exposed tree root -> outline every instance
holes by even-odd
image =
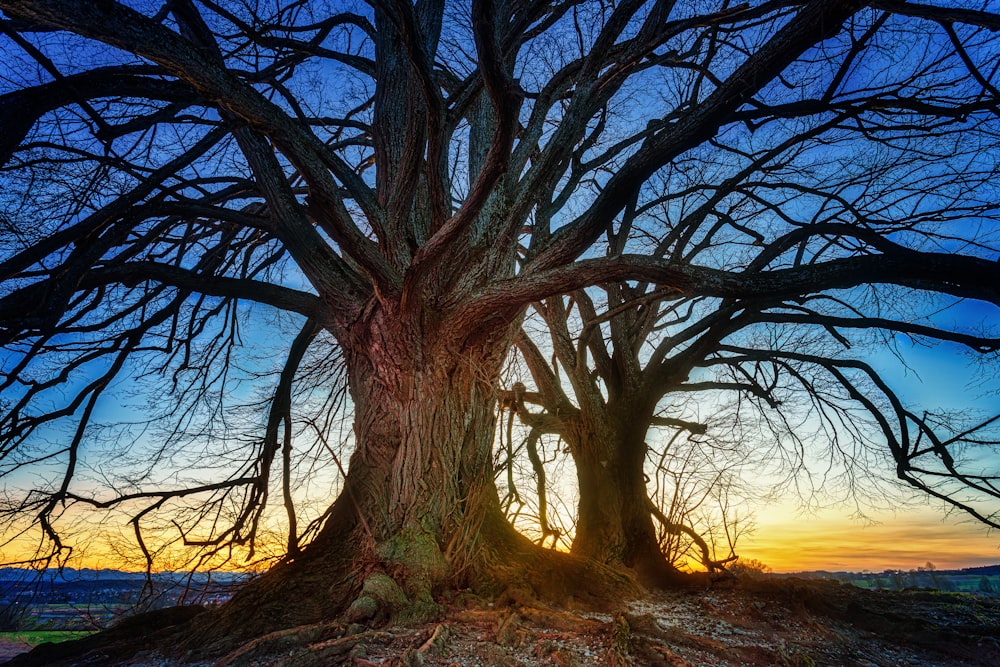
[[[195,622],[150,625],[161,629],[156,632],[139,630],[142,620],[131,621],[134,628],[124,637],[115,629],[88,639],[95,648],[125,638],[132,647],[115,652],[116,657],[154,648],[179,660],[216,660],[217,667],[246,665],[258,656],[283,652],[292,665],[326,664],[348,654],[359,641],[361,626],[410,625],[443,617],[446,603],[460,589],[507,607],[523,607],[529,622],[575,630],[589,625],[578,617],[547,606],[586,610],[608,609],[641,592],[632,578],[602,565],[561,552],[543,549],[505,527],[481,528],[486,538],[475,567],[453,573],[445,583],[427,591],[414,590],[412,573],[370,557],[362,557],[345,547],[359,543],[343,540],[339,552],[328,543],[321,549],[307,549],[295,560],[281,564],[250,583],[223,607],[199,614]],[[432,651],[447,640],[446,626],[439,626],[435,633],[407,650],[415,655]],[[498,630],[507,643],[515,642],[520,622],[517,613],[507,612],[508,623]],[[78,658],[84,651],[70,643],[62,647]],[[51,664],[47,658],[24,665]]]
[[[394,634],[387,627],[413,627],[429,620],[413,612],[414,601],[387,572],[385,564],[337,554],[328,546],[321,552],[303,553],[297,560],[280,565],[249,584],[221,609],[207,611],[183,610],[160,612],[158,617],[137,617],[114,629],[79,642],[63,643],[59,656],[35,650],[16,665],[56,665],[72,656],[74,662],[87,655],[104,656],[107,664],[117,664],[140,651],[153,649],[178,662],[214,660],[214,667],[236,667],[249,664],[265,664],[278,654],[284,666],[310,667],[348,660],[364,665],[366,643],[400,642],[413,631]],[[585,633],[609,637],[606,658],[619,667],[630,664],[628,622],[612,625],[582,616],[571,610],[611,610],[642,592],[633,578],[621,572],[569,554],[542,549],[521,536],[504,536],[483,550],[479,568],[459,573],[449,586],[436,590],[435,612],[439,620],[446,617],[446,605],[467,599],[480,608],[450,612],[450,621],[490,624],[497,650],[516,649],[531,640],[533,626],[552,629],[567,636]],[[449,626],[440,622],[398,653],[398,665],[421,664],[421,656],[438,651],[448,642]],[[361,599],[370,599],[376,608],[362,619],[355,616]]]
[[[91,648],[103,650],[120,641],[126,642],[116,656],[152,649],[179,660],[215,660],[218,667],[245,664],[259,654],[272,654],[283,646],[308,646],[308,656],[303,653],[288,664],[311,665],[316,655],[328,660],[350,653],[361,623],[369,627],[406,626],[441,619],[445,612],[445,605],[459,591],[466,591],[501,606],[525,607],[530,621],[579,630],[581,619],[552,610],[536,611],[554,605],[565,609],[608,610],[641,593],[639,585],[628,575],[592,561],[539,547],[499,520],[495,523],[477,526],[475,559],[460,568],[409,540],[391,559],[383,548],[381,558],[355,531],[309,546],[295,559],[281,564],[246,585],[230,602],[217,609],[199,613],[195,622],[145,623],[140,618],[130,621],[132,629],[124,635],[116,629],[88,638],[90,648],[74,643],[63,645],[65,651],[74,652],[77,658]],[[427,638],[410,650],[418,655],[445,641],[443,627],[436,637]],[[427,561],[445,566],[445,576],[427,576]],[[504,631],[515,641],[519,620],[515,618]],[[45,659],[21,664],[49,664],[55,661]]]
[[[429,634],[418,636],[417,644],[406,649],[401,655],[381,664],[390,667],[416,667],[426,664],[425,656],[441,655],[445,651],[450,634],[449,625],[439,622]]]
[[[306,643],[326,643],[332,636],[334,642],[343,640],[345,629],[342,624],[334,622],[327,622],[298,627],[272,632],[252,640],[213,663],[213,667],[229,667],[243,664],[261,654],[271,653],[286,647],[296,647]]]
[[[213,610],[189,629],[179,647],[210,657],[224,655],[253,639],[291,628],[319,625],[337,621],[350,602],[358,587],[352,572],[351,561],[333,554],[324,559],[304,555],[301,559],[279,565],[245,586],[234,598],[217,610]]]
[[[526,664],[632,667],[689,667],[712,664],[763,667],[802,667],[813,664],[919,665],[964,664],[986,667],[999,664],[997,621],[1000,607],[994,600],[964,595],[874,592],[822,581],[773,580],[740,584],[695,595],[655,594],[629,604],[614,613],[575,612],[513,603],[504,608],[467,592],[445,596],[444,618],[434,623],[396,624],[384,628],[329,622],[291,628],[253,639],[217,658],[216,667],[316,667],[334,665],[410,667],[433,664],[490,665],[494,667],[522,667]],[[65,667],[69,665],[183,665],[193,660],[205,664],[204,656],[135,651],[149,648],[149,640],[135,634],[155,623],[175,623],[176,609],[144,618],[118,634],[119,643],[95,650],[93,645],[79,642],[57,646],[63,657],[51,660],[41,650],[11,663]],[[131,648],[124,652],[122,642],[132,634]]]
[[[633,663],[630,657],[631,629],[627,616],[623,613],[617,613],[614,619],[610,635],[610,645],[607,652],[607,662],[610,667],[630,667]]]

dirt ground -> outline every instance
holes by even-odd
[[[19,642],[11,642],[4,639],[0,639],[0,664],[1,664],[9,660],[15,656],[30,650],[32,647],[27,644]]]
[[[194,654],[171,656],[132,645],[131,650],[65,645],[60,653],[36,651],[14,660],[10,665],[127,665],[138,667],[198,666],[313,667],[332,665],[413,667],[424,664],[452,667],[627,666],[809,667],[823,665],[843,667],[940,667],[948,665],[1000,666],[1000,600],[969,595],[926,591],[888,592],[870,591],[828,581],[769,579],[716,585],[708,589],[650,595],[602,613],[556,610],[512,603],[498,606],[471,596],[457,597],[438,621],[411,627],[371,627],[333,622],[287,630],[262,637],[223,656],[210,659]]]

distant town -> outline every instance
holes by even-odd
[[[15,568],[0,568],[0,633],[28,630],[59,630],[94,631],[106,627],[117,618],[146,610],[183,604],[218,605],[228,600],[247,578],[245,574],[226,572],[198,573],[154,573],[150,575],[106,569],[49,569],[41,572]]]
[[[0,634],[30,631],[95,631],[108,626],[117,618],[152,609],[181,604],[219,605],[229,599],[247,579],[247,575],[228,572],[198,573],[153,573],[148,579],[144,573],[133,573],[107,569],[70,569],[37,571],[12,568],[0,568]],[[811,571],[795,573],[762,575],[767,577],[830,579],[873,590],[896,590],[919,589],[1000,597],[1000,564],[954,570],[939,570],[931,563],[914,569],[854,572]]]

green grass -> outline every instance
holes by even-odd
[[[915,579],[908,573],[903,575],[901,582],[889,575],[870,576],[854,579],[850,582],[857,587],[872,589],[876,588],[876,583],[880,581],[883,587],[894,591],[900,582],[905,587],[915,586],[934,588],[934,579],[922,573]],[[940,590],[944,590],[948,588],[953,592],[962,592],[979,594],[982,575],[943,575],[939,574],[936,579]],[[1000,593],[1000,576],[986,576],[993,592]]]
[[[57,643],[81,638],[94,633],[90,631],[50,630],[30,630],[28,631],[6,632],[0,632],[0,639],[10,642],[24,643],[34,646],[48,642],[53,643]]]

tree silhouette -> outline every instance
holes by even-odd
[[[237,3],[183,0],[127,6],[113,1],[1,0],[6,92],[0,100],[4,195],[0,337],[5,347],[1,454],[19,470],[32,465],[56,475],[13,503],[12,513],[33,516],[53,554],[65,551],[57,519],[68,504],[134,508],[128,518],[144,550],[141,525],[187,501],[205,500],[199,522],[178,526],[184,542],[207,547],[253,543],[275,479],[292,464],[298,377],[321,391],[321,371],[340,353],[353,411],[353,447],[342,488],[318,522],[291,532],[286,561],[238,595],[211,627],[215,634],[245,635],[338,613],[436,613],[435,595],[454,586],[493,592],[512,584],[551,599],[598,599],[629,582],[595,561],[542,550],[512,529],[501,512],[491,458],[500,372],[528,304],[589,286],[638,280],[671,294],[736,303],[835,300],[845,291],[905,299],[919,312],[933,307],[923,294],[1000,304],[994,210],[996,104],[992,14],[906,3],[825,1],[712,7],[671,2],[375,2],[364,8],[337,2]],[[108,393],[124,380],[167,387],[162,436],[200,443],[205,457],[176,463],[219,471],[215,480],[193,483],[168,469],[165,455],[149,457],[148,474],[100,489],[80,484]],[[238,357],[275,342],[254,329],[276,313],[295,326],[256,440],[235,448],[227,416],[232,378],[265,371]],[[671,192],[736,192],[758,204],[753,215],[711,213],[675,228],[632,226],[631,215],[663,181]],[[962,475],[948,446],[902,417],[882,430],[903,474],[939,475],[991,495],[991,475]],[[814,153],[819,171],[871,172],[868,183],[827,181],[814,208],[801,210],[790,195],[817,187],[805,166],[779,189],[758,174],[784,141]],[[921,189],[879,205],[906,171]],[[716,247],[710,255],[663,252],[679,242]],[[774,351],[725,350],[752,367]],[[942,471],[906,466],[918,455],[937,457]],[[712,155],[736,162],[723,182]],[[846,137],[853,141],[825,159],[819,154]],[[282,504],[294,501],[287,475]]]
[[[906,358],[895,337],[924,344],[954,343],[989,360],[999,340],[962,322],[918,321],[911,304],[888,295],[873,300],[868,293],[802,294],[792,299],[710,299],[665,293],[653,283],[617,283],[544,300],[534,306],[549,339],[538,343],[525,332],[515,342],[538,391],[513,390],[510,397],[521,420],[531,429],[526,442],[529,452],[542,433],[556,434],[567,443],[577,468],[580,498],[573,552],[603,561],[627,565],[651,582],[672,578],[656,538],[656,525],[700,539],[690,528],[667,519],[647,497],[653,463],[678,448],[676,434],[664,450],[649,445],[651,427],[679,430],[722,469],[757,456],[780,462],[786,474],[806,471],[817,458],[828,471],[830,463],[846,472],[843,485],[856,487],[858,496],[870,491],[864,479],[877,469],[896,470],[900,479],[922,491],[943,495],[954,505],[995,527],[997,519],[983,502],[995,497],[987,485],[983,493],[963,494],[933,482],[935,476],[966,482],[963,492],[975,491],[979,463],[941,468],[932,461],[943,451],[996,442],[989,434],[994,419],[920,412],[909,406],[870,363],[882,347]],[[660,197],[626,211],[622,229],[667,227],[663,233],[678,240],[678,229],[711,217],[731,224],[709,226],[658,250],[675,262],[712,262],[721,245],[738,245],[745,235],[733,212],[749,218],[766,214],[756,192],[748,196],[719,186],[709,201],[674,204],[689,215],[655,217],[666,198],[693,198],[690,193]],[[781,151],[769,150],[741,174],[772,190],[797,187],[808,193],[786,202],[787,217],[829,205],[833,190],[855,214],[874,221],[882,217],[864,197],[849,201],[843,192],[870,190],[872,173],[835,175],[812,164],[798,136]],[[922,186],[899,178],[900,192],[880,196],[876,205],[883,210],[896,198],[892,227],[915,229],[925,217],[947,218],[952,201],[932,213],[928,205],[907,214],[903,201]],[[706,424],[683,414],[694,393],[706,404],[718,402],[718,394],[733,394],[740,410],[713,416],[715,439]],[[747,421],[766,433],[761,437],[724,435],[742,446],[724,448],[718,438]],[[909,428],[941,447],[903,446]],[[699,543],[704,566],[717,569],[705,543]],[[759,253],[771,253],[771,244],[754,239]],[[921,180],[927,176],[907,161],[905,169]],[[732,186],[743,181],[719,176],[718,181]],[[524,397],[545,410],[532,412]],[[813,181],[808,187],[802,174],[808,171]],[[613,241],[609,253],[625,242]],[[548,533],[543,512],[541,533]],[[799,175],[794,187],[788,176]]]

